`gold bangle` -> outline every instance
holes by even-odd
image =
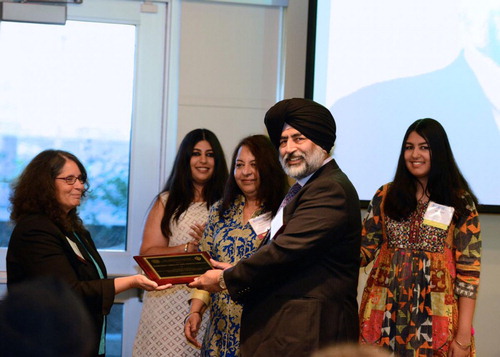
[[[455,341],[458,346],[463,350],[468,350],[471,346],[472,343],[470,343],[467,345],[465,345],[461,343],[455,338]]]
[[[186,324],[187,321],[191,315],[196,314],[200,314],[201,317],[201,313],[198,311],[194,311],[189,313],[188,314],[185,318],[184,320],[184,324]]]
[[[185,244],[184,251],[186,254],[188,252],[189,242]]]

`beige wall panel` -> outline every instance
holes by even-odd
[[[182,13],[180,67],[180,86],[179,99],[180,105],[196,106],[201,105],[231,108],[267,108],[275,102],[278,76],[278,58],[280,47],[280,8],[258,6],[215,3],[183,2]]]
[[[220,140],[225,153],[226,159],[228,162],[228,168],[230,165],[229,160],[236,145],[243,137],[254,134],[266,134],[263,118],[265,111],[257,109],[243,109],[208,107],[179,106],[179,117],[185,118],[178,123],[179,143],[186,133],[196,128],[205,128],[214,132]]]

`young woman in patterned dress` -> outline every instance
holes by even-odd
[[[364,290],[360,311],[361,343],[374,344],[386,347],[397,356],[475,356],[472,324],[479,281],[481,248],[480,229],[477,208],[477,200],[457,166],[445,131],[437,121],[429,118],[417,120],[409,127],[404,137],[394,180],[380,188],[371,201],[363,226],[361,255],[363,267],[375,260]]]
[[[210,206],[221,197],[228,174],[224,154],[216,135],[206,129],[195,129],[187,134],[181,143],[175,159],[174,166],[165,187],[158,196],[150,211],[145,225],[140,253],[142,255],[178,253],[197,251],[199,239],[206,223]],[[183,332],[183,320],[189,310],[188,300],[191,289],[183,285],[177,285],[171,289],[158,293],[146,293],[139,327],[135,340],[133,356],[183,357],[200,355],[198,350],[186,342]]]
[[[241,259],[248,257],[261,245],[264,235],[259,235],[249,221],[252,218],[267,216],[270,225],[270,220],[276,213],[283,198],[288,190],[287,178],[281,167],[276,150],[268,138],[262,135],[255,135],[242,139],[234,151],[228,182],[222,199],[211,207],[207,225],[200,243],[200,249],[209,252],[212,258],[220,262],[233,265]],[[242,306],[231,299],[227,290],[212,294],[200,290],[195,292],[191,301],[191,310],[186,319],[185,332],[187,339],[201,348],[201,357],[232,357],[239,356],[239,335]],[[201,317],[210,305],[210,317],[203,340],[203,344],[198,343],[197,336],[204,336],[200,332]]]

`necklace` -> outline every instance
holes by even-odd
[[[245,200],[245,201],[242,214],[242,222],[245,226],[247,224],[249,220],[255,216],[255,213],[261,209],[261,205],[256,202],[258,201],[252,201],[252,203],[249,201]]]

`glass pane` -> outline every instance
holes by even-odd
[[[123,327],[123,311],[124,303],[115,303],[112,308],[110,313],[107,317],[106,342],[106,357],[122,357],[122,349]]]
[[[69,21],[63,26],[0,22],[0,154],[0,246],[6,247],[10,235],[8,203],[11,182],[34,156],[44,149],[52,148],[65,150],[77,155],[89,173],[90,191],[80,210],[80,215],[100,249],[125,250],[126,236],[127,205],[135,48],[135,26],[131,25]]]

